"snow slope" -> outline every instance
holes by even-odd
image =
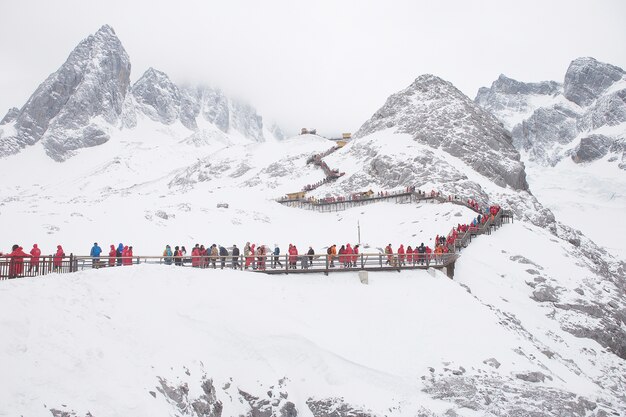
[[[538,391],[571,392],[574,406],[584,397],[608,410],[614,407],[605,396],[611,390],[594,384],[593,379],[621,378],[613,375],[625,366],[613,359],[614,371],[604,376],[574,355],[589,348],[604,360],[609,356],[589,340],[571,337],[564,341],[546,341],[551,346],[558,345],[560,355],[550,358],[540,352],[541,345],[512,327],[502,326],[502,315],[491,306],[475,302],[475,296],[438,272],[374,273],[368,286],[361,285],[353,272],[336,276],[273,277],[234,271],[197,270],[143,265],[136,267],[83,272],[63,277],[52,276],[3,283],[0,288],[1,326],[0,350],[5,364],[0,389],[0,415],[49,416],[52,409],[99,417],[125,415],[148,416],[199,415],[179,408],[203,397],[202,381],[212,379],[214,403],[221,402],[223,415],[243,415],[260,404],[252,399],[269,399],[263,407],[277,413],[294,405],[300,416],[318,415],[311,408],[330,400],[376,415],[413,416],[421,411],[442,415],[452,409],[461,415],[474,416],[477,412],[448,398],[427,395],[445,378],[488,378],[510,384],[529,395],[530,408]],[[504,407],[515,395],[503,394],[478,414],[497,416],[495,404]],[[540,383],[524,382],[515,375],[538,371],[551,377]],[[189,392],[181,399],[163,387],[176,387],[187,382]],[[581,374],[566,359],[572,357],[584,368]],[[538,327],[545,326],[546,318],[537,315]],[[492,298],[496,290],[484,289]],[[479,267],[489,277],[489,268]],[[505,235],[496,244],[507,240]]]

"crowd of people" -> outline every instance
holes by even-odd
[[[334,244],[328,246],[325,253],[316,253],[312,246],[301,254],[295,244],[289,244],[287,253],[282,256],[279,246],[275,243],[273,250],[268,246],[246,242],[242,253],[236,244],[228,248],[217,244],[207,245],[195,244],[188,256],[185,246],[166,246],[162,254],[162,261],[168,265],[182,266],[187,265],[198,268],[225,268],[262,270],[279,268],[295,269],[299,267],[305,269],[312,267],[315,259],[321,258],[324,264],[331,268],[338,266],[342,268],[353,268],[358,266],[360,245],[345,244],[339,248]],[[457,225],[447,234],[436,235],[433,248],[423,243],[415,246],[400,244],[396,253],[389,243],[384,249],[385,265],[396,266],[410,266],[427,264],[441,255],[454,251],[456,240],[468,234],[477,233],[480,227],[496,217],[501,209],[499,205],[492,205],[482,211],[480,205],[475,200],[468,200],[467,205],[479,213],[471,222]],[[37,274],[40,268],[41,250],[35,243],[29,253],[25,252],[22,246],[14,244],[10,253],[0,255],[9,259],[8,277],[12,278],[28,274]],[[93,268],[133,265],[133,247],[120,243],[116,246],[112,244],[107,257],[104,253],[96,241],[92,246],[90,256]],[[62,268],[65,255],[62,245],[58,245],[55,253],[47,257],[53,272]],[[282,260],[286,260],[287,265],[283,265]]]
[[[38,244],[33,244],[33,246],[29,253],[24,252],[23,247],[17,244],[14,244],[10,253],[4,254],[0,251],[0,256],[5,256],[9,258],[8,278],[13,278],[21,276],[26,272],[31,273],[39,273],[41,254],[41,250],[38,246]],[[52,270],[59,270],[62,266],[62,261],[65,255],[62,246],[58,244],[56,252],[52,255],[48,255],[51,261]]]

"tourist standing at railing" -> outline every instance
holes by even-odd
[[[94,246],[91,248],[90,255],[92,258],[92,268],[96,268],[102,249],[98,246],[97,242],[94,242]]]
[[[132,264],[132,259],[130,263],[128,262],[129,258],[129,247],[125,245],[122,251],[122,265],[126,266]]]
[[[224,247],[220,245],[219,248],[219,252],[221,264],[221,269],[224,269],[227,257],[229,256],[228,250]]]
[[[108,256],[108,266],[111,267],[115,266],[116,254],[116,249],[114,245],[110,245],[110,250]]]
[[[398,260],[399,266],[401,266],[405,265],[405,250],[403,244],[400,244],[400,245],[397,252],[398,254]]]
[[[37,273],[39,270],[39,264],[41,252],[41,250],[39,249],[37,244],[34,244],[33,247],[30,252],[31,257],[29,265],[29,272],[31,272],[34,268]]]
[[[426,246],[425,249],[425,255],[426,263],[428,266],[432,257],[432,249],[428,246]]]
[[[210,253],[210,262],[214,270],[215,268],[216,270],[216,265],[217,259],[219,255],[219,252],[216,244],[212,244],[211,246]]]
[[[251,247],[250,242],[246,242],[245,246],[244,247],[245,267],[247,270],[250,265],[252,261],[252,258],[250,257],[251,251]]]
[[[387,259],[385,263],[387,265],[392,265],[393,261],[393,250],[390,243],[389,245],[385,247],[384,252],[387,256]]]
[[[413,254],[414,252],[411,246],[409,245],[406,250],[406,262],[409,266],[412,265],[413,265],[413,261],[414,257]]]
[[[345,247],[346,246],[342,245],[339,250],[338,253],[338,258],[340,266],[340,267],[344,268],[348,265],[346,265],[345,256]]]
[[[189,259],[187,258],[185,258],[187,252],[185,246],[181,246],[180,251],[182,258],[182,263],[180,264],[184,265],[185,262],[189,262]]]
[[[360,245],[358,244],[354,246],[353,250],[352,263],[354,267],[356,267],[358,258],[359,250]]]
[[[182,255],[179,246],[175,246],[174,255],[174,264],[177,266],[182,266]]]
[[[266,268],[266,255],[267,257],[266,249],[264,245],[260,245],[257,249],[257,268],[260,270],[265,270]]]
[[[290,268],[295,269],[297,268],[297,263],[298,253],[297,249],[295,245],[289,244],[289,248],[288,251],[289,255],[288,259]]]
[[[307,253],[308,262],[309,266],[312,266],[315,253],[315,252],[312,247],[313,246],[310,246]]]
[[[57,251],[53,258],[53,266],[54,270],[56,270],[60,269],[62,265],[62,261],[65,254],[61,245],[57,245]]]
[[[280,265],[281,269],[283,267],[282,263],[280,261],[280,249],[277,244],[274,244],[273,256],[272,263],[272,268],[276,268],[276,265]]]
[[[353,263],[353,256],[354,252],[353,249],[349,243],[348,244],[347,242],[345,251],[346,263],[347,267],[351,267],[354,266]]]
[[[239,260],[240,252],[239,248],[235,245],[233,245],[232,254],[231,253],[232,259],[232,268],[235,269],[239,268]]]
[[[418,260],[420,264],[424,264],[425,258],[426,248],[423,242],[418,246],[417,250],[418,254]]]
[[[164,261],[165,264],[167,265],[171,265],[172,263],[172,259],[173,253],[171,249],[170,245],[166,245],[166,247],[163,253]]]
[[[127,256],[126,265],[132,265],[133,261],[133,247],[131,246],[129,246],[127,252]]]
[[[119,244],[116,251],[116,255],[117,265],[120,266],[122,265],[122,254],[124,249],[124,245],[121,243],[119,243]]]
[[[204,269],[208,267],[209,263],[209,249],[207,248],[202,244],[199,251],[200,257],[200,267]]]
[[[201,262],[200,255],[200,251],[199,244],[196,244],[192,250],[192,267],[200,267],[200,260]]]
[[[12,246],[12,252],[6,256],[11,257],[9,265],[9,278],[15,278],[23,274],[24,267],[23,264],[26,257],[30,258],[32,256],[24,252],[22,247],[16,244]]]

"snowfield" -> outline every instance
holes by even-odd
[[[420,406],[441,414],[451,407],[447,402],[434,400],[421,391],[434,376],[452,376],[453,371],[469,376],[487,375],[515,383],[515,373],[543,372],[554,378],[544,384],[555,389],[566,389],[595,400],[603,393],[585,374],[578,375],[558,360],[547,358],[536,345],[514,330],[501,326],[501,316],[490,306],[475,302],[475,296],[439,272],[370,273],[370,285],[361,285],[355,272],[328,276],[267,276],[243,272],[143,265],[5,282],[0,289],[3,375],[0,385],[0,415],[49,416],[52,409],[96,416],[176,416],[176,405],[161,390],[160,377],[173,385],[188,383],[190,398],[200,397],[202,378],[211,378],[225,415],[245,414],[250,408],[239,401],[242,391],[260,399],[280,383],[287,396],[278,399],[277,410],[291,401],[303,417],[312,415],[306,403],[311,398],[343,398],[345,402],[380,415],[415,415]],[[590,341],[571,337],[567,342],[565,358],[585,348],[600,350]],[[491,357],[501,364],[497,369],[487,362]],[[473,273],[474,280],[480,282],[485,274]],[[497,240],[506,241],[505,231]],[[538,326],[548,320],[539,318]]]

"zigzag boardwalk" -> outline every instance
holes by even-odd
[[[441,197],[434,192],[427,194],[419,191],[409,190],[405,192],[364,196],[359,195],[344,199],[284,198],[276,201],[287,206],[324,212],[337,211],[379,202],[390,201],[400,204],[416,203],[428,201],[461,205],[469,208],[477,213],[488,217],[463,231],[453,229],[446,239],[445,248],[448,253],[426,254],[399,254],[367,253],[330,256],[326,254],[302,255],[284,255],[277,257],[272,255],[238,256],[200,256],[180,258],[157,256],[136,256],[123,258],[112,258],[104,257],[96,259],[88,256],[65,256],[61,258],[50,256],[42,256],[34,264],[29,258],[0,256],[0,280],[19,277],[31,277],[50,274],[70,273],[87,269],[107,267],[126,266],[144,263],[187,266],[209,269],[228,268],[247,270],[268,274],[288,274],[321,273],[360,271],[395,271],[432,268],[444,270],[449,277],[453,279],[455,263],[459,257],[460,250],[467,247],[475,236],[484,234],[489,235],[504,224],[513,221],[512,211],[499,209],[495,214],[482,213],[475,206],[456,199]],[[323,154],[315,154],[309,161],[322,168],[328,177],[321,183],[305,187],[306,192],[320,185],[341,176],[337,170],[332,170],[322,161],[323,157],[337,150],[339,147],[333,147]]]

